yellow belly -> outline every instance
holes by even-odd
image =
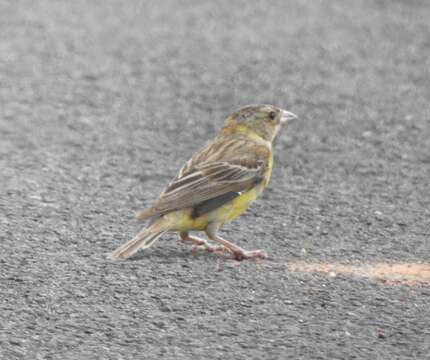
[[[205,230],[209,223],[216,222],[223,224],[232,221],[246,211],[250,205],[258,196],[262,191],[264,187],[263,184],[261,184],[237,197],[230,202],[208,213],[196,218],[191,218],[192,209],[185,209],[176,211],[165,215],[164,217],[166,221],[172,224],[171,230],[178,231]]]
[[[246,211],[250,205],[259,195],[263,191],[263,187],[264,186],[260,185],[234,199],[229,203],[214,211],[213,214],[208,214],[214,216],[214,221],[217,218],[223,218],[223,223],[232,221]]]

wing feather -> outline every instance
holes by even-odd
[[[204,153],[214,154],[216,151],[212,148],[218,144],[213,143],[212,146],[204,149],[187,163],[180,171],[178,176],[174,179],[162,193],[156,203],[150,208],[142,212],[137,216],[141,219],[144,219],[165,214],[172,211],[196,206],[204,202],[231,192],[241,192],[246,191],[264,178],[264,174],[267,162],[264,157],[258,156],[259,152],[253,151],[247,147],[247,142],[238,150],[232,153],[225,150],[218,152],[224,154],[219,160],[214,156],[205,156]],[[237,140],[233,143],[237,149]],[[224,155],[230,153],[230,158]],[[255,144],[251,144],[255,150]]]

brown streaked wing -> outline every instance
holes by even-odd
[[[232,139],[228,139],[220,138],[222,139],[217,139],[206,145],[202,150],[197,153],[189,160],[188,160],[180,170],[175,178],[167,186],[160,195],[161,197],[172,189],[178,186],[177,182],[182,180],[189,181],[184,179],[189,175],[197,171],[196,166],[202,163],[221,161],[227,161],[238,149],[245,148],[248,142],[246,140]]]
[[[140,218],[144,218],[167,213],[178,209],[192,207],[210,199],[231,192],[239,192],[246,191],[262,180],[264,171],[262,165],[255,168],[247,168],[243,166],[229,163],[209,163],[202,167],[202,169],[192,174],[194,180],[175,188],[169,192],[164,193],[154,206],[141,214]]]
[[[235,151],[227,151],[221,145],[216,153],[221,155],[216,155],[210,151],[212,147],[207,147],[187,163],[188,168],[179,175],[166,189],[161,195],[157,202],[150,208],[140,213],[139,218],[143,219],[158,215],[161,215],[178,209],[192,207],[210,199],[231,192],[239,192],[248,190],[254,185],[262,180],[266,169],[269,150],[253,143],[239,141],[240,146],[226,146]],[[208,159],[214,161],[201,161],[206,157],[199,157],[205,152]],[[239,142],[235,140],[231,145],[235,145]],[[225,161],[217,160],[220,158]],[[216,142],[211,145],[216,145]]]

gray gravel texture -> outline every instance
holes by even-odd
[[[0,1],[0,359],[430,359],[430,286],[394,285],[358,277],[290,272],[287,265],[298,261],[331,263],[418,262],[430,259],[430,3],[426,1],[112,1]],[[246,248],[265,248],[271,257],[266,261],[237,263],[203,252],[194,253],[173,234],[164,237],[150,250],[131,261],[114,265],[104,255],[134,235],[143,226],[133,219],[133,212],[149,205],[186,159],[216,133],[228,113],[243,104],[271,102],[297,113],[304,120],[286,128],[276,141],[276,162],[271,185],[245,216],[226,227],[222,234]]]

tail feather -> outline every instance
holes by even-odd
[[[151,208],[144,210],[140,211],[135,214],[135,218],[139,220],[145,220],[149,219],[155,215],[155,213],[152,208]]]
[[[140,231],[135,237],[126,243],[119,247],[111,253],[110,258],[113,260],[127,259],[136,253],[139,249],[146,249],[153,245],[160,236],[164,234],[168,230],[164,229],[154,228],[152,225]]]

